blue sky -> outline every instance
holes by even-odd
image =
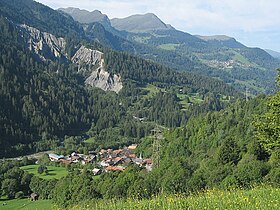
[[[260,47],[264,49],[270,49],[280,52],[280,0],[189,0],[103,0],[36,0],[55,9],[62,7],[75,7],[91,11],[97,9],[111,18],[120,17],[126,17],[133,14],[142,14],[150,12],[154,13],[162,20],[178,29],[192,34],[207,35],[215,35],[219,34],[231,36],[246,45],[252,47]]]

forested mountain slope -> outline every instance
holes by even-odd
[[[183,32],[177,30],[164,23],[157,17],[153,14],[146,14],[142,15],[134,15],[127,18],[119,19],[112,19],[110,24],[114,27],[104,27],[116,36],[123,38],[118,43],[127,43],[121,49],[128,52],[132,52],[138,55],[183,71],[190,71],[204,75],[220,79],[240,90],[244,92],[246,88],[254,95],[261,93],[272,93],[275,88],[275,84],[274,79],[276,75],[276,69],[280,64],[279,60],[275,59],[263,50],[258,48],[249,48],[238,42],[233,38],[225,36],[196,36]],[[127,47],[128,42],[123,40],[131,41]],[[100,40],[101,43],[105,40]]]
[[[82,27],[69,16],[62,15],[59,13],[54,13],[52,9],[44,5],[31,0],[22,1],[18,0],[0,0],[0,9],[1,15],[16,23],[27,24],[32,27],[36,28],[42,31],[47,31],[50,33],[58,36],[81,37],[83,36],[83,32]]]
[[[280,59],[280,53],[272,50],[266,49],[267,54],[268,53],[275,58]]]
[[[169,127],[174,127],[186,122],[191,115],[210,110],[219,110],[228,103],[243,95],[221,81],[186,72],[177,72],[164,66],[123,53],[113,51],[87,39],[83,30],[73,19],[33,1],[9,1],[0,0],[3,5],[0,12],[1,18],[1,91],[1,135],[0,139],[2,156],[15,155],[30,151],[37,151],[56,147],[60,145],[66,135],[80,135],[82,140],[91,137],[96,138],[93,147],[103,146],[114,146],[122,144],[128,141],[136,141],[149,133],[149,126],[156,122]],[[144,115],[147,119],[147,123],[133,122],[133,115]],[[22,8],[19,15],[29,17],[24,20],[14,14],[19,5]],[[152,99],[160,102],[153,104],[148,101]],[[98,87],[108,92],[91,88]],[[158,110],[155,115],[150,115],[154,110]],[[52,22],[53,26],[48,29],[48,24]]]
[[[244,95],[221,80],[193,73],[198,72],[214,75],[221,72],[218,76],[229,83],[235,82],[238,77],[239,82],[246,86],[248,81],[252,82],[251,90],[260,91],[259,86],[268,91],[264,85],[271,82],[269,76],[266,82],[255,83],[259,77],[261,82],[271,72],[264,69],[276,65],[273,58],[262,50],[248,48],[228,37],[220,36],[199,38],[170,28],[140,33],[120,32],[113,28],[109,33],[100,23],[80,24],[68,15],[60,11],[56,11],[34,1],[28,0],[0,0],[0,178],[0,194],[8,199],[30,196],[30,192],[38,192],[41,199],[51,199],[56,208],[70,209],[75,205],[83,203],[87,206],[101,200],[105,203],[110,199],[148,199],[160,194],[181,194],[192,197],[193,193],[219,188],[227,190],[234,195],[230,190],[241,187],[245,188],[263,183],[278,186],[280,182],[279,117],[280,91],[273,96],[262,95],[252,98]],[[46,154],[36,160],[25,157],[13,159],[8,158],[46,150],[51,150],[66,157],[60,162],[50,161],[50,156]],[[233,67],[226,70],[222,67],[216,68],[217,62],[206,63],[214,57],[227,62],[232,56],[248,67],[249,76],[242,68]],[[52,179],[55,170],[64,171],[60,179]],[[102,175],[93,174],[93,169],[102,169]],[[242,199],[252,203],[252,196],[245,197],[241,194]],[[110,167],[119,170],[108,172],[108,161]],[[180,69],[193,71],[176,71]],[[237,73],[233,79],[233,72]]]
[[[96,179],[91,173],[79,173],[75,170],[67,176],[53,183],[41,180],[36,177],[32,179],[32,189],[40,192],[44,196],[49,196],[57,205],[65,208],[82,203],[93,203],[97,200],[107,201],[111,199],[125,199],[134,201],[135,198],[144,200],[152,198],[159,194],[168,195],[176,193],[177,196],[182,193],[192,199],[194,194],[203,190],[209,191],[209,189],[227,189],[231,194],[235,194],[231,190],[240,187],[246,189],[253,185],[263,183],[277,186],[279,183],[279,150],[275,149],[272,153],[268,153],[260,143],[253,136],[254,128],[251,122],[257,119],[254,115],[258,116],[265,112],[267,99],[263,95],[248,102],[242,101],[238,101],[227,108],[218,112],[213,112],[191,119],[186,126],[174,129],[166,130],[164,138],[160,140],[160,158],[159,167],[155,168],[150,173],[138,166],[132,165],[127,167],[125,171],[118,173],[104,173]],[[142,141],[137,150],[146,157],[152,156],[152,151],[153,138],[147,137]],[[68,190],[70,185],[76,193],[67,193],[67,197],[62,193]],[[49,187],[44,192],[41,187],[47,183]],[[84,190],[77,190],[81,188]]]

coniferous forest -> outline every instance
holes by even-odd
[[[169,195],[180,194],[186,196],[209,189],[229,190],[234,189],[247,189],[263,184],[278,188],[280,183],[279,113],[280,93],[271,82],[263,90],[257,85],[253,87],[248,82],[248,87],[254,89],[249,96],[243,86],[228,80],[238,78],[225,72],[217,76],[221,70],[204,65],[195,59],[187,60],[196,48],[209,57],[213,49],[225,50],[224,46],[216,46],[174,31],[168,32],[168,38],[162,40],[155,38],[144,44],[136,42],[133,37],[143,37],[144,33],[135,34],[104,27],[99,23],[93,23],[89,26],[76,21],[68,14],[50,8],[32,0],[0,0],[0,161],[0,199],[26,198],[32,193],[38,194],[40,200],[50,200],[53,205],[68,209],[80,203],[91,204],[102,200],[121,199],[151,199],[157,195]],[[242,44],[243,54],[251,62],[257,62],[263,68],[274,68],[279,62],[260,50],[244,49]],[[187,37],[194,47],[185,52],[186,48],[179,46],[177,54],[173,55],[170,51],[156,48],[161,42],[173,40],[172,36],[178,36],[183,43]],[[118,171],[109,172],[99,163],[106,160],[103,150],[123,162]],[[64,155],[63,161],[52,161],[49,153]],[[65,176],[49,178],[56,169],[64,170]],[[238,68],[233,74],[238,74],[243,79],[251,74]],[[82,163],[79,155],[95,157],[90,162]],[[130,152],[125,158],[117,155],[126,150]],[[256,75],[261,74],[256,80],[269,73],[256,71]],[[27,167],[36,167],[35,172],[30,173]],[[93,169],[101,170],[102,174],[93,174]],[[29,155],[39,152],[44,155],[37,157]],[[119,85],[121,90],[117,91],[113,89],[114,85]],[[128,145],[138,145],[131,152]],[[68,162],[74,155],[76,162]],[[280,82],[279,76],[275,80],[279,86]],[[259,94],[270,92],[275,92],[271,95]],[[87,83],[90,77],[94,77],[91,83]],[[115,162],[111,167],[119,167]],[[88,58],[86,53],[93,53]],[[274,76],[278,73],[275,68]]]

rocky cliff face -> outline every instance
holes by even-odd
[[[71,59],[72,62],[80,65],[84,64],[89,65],[96,65],[96,64],[101,62],[101,60],[103,53],[99,51],[90,49],[85,47],[86,46],[81,46],[76,52],[75,54]]]
[[[95,71],[93,71],[91,75],[86,79],[85,83],[90,85],[96,87],[100,88],[105,91],[113,91],[117,93],[121,90],[123,86],[121,81],[121,77],[118,75],[113,75],[106,71],[104,67],[104,59],[101,59],[100,65],[98,69]]]
[[[65,58],[65,47],[66,43],[64,38],[58,38],[50,33],[42,32],[39,30],[35,28],[25,25],[20,25],[21,29],[21,31],[23,31],[25,37],[27,37],[28,41],[28,46],[29,50],[33,52],[39,56],[42,60],[54,60],[60,58]]]
[[[75,63],[79,65],[79,71],[92,71],[90,76],[85,80],[85,84],[87,84],[91,86],[100,88],[105,91],[113,91],[117,93],[121,90],[123,86],[121,81],[121,77],[118,75],[113,75],[106,71],[104,65],[104,60],[102,57],[103,53],[99,51],[90,49],[85,47],[86,46],[81,46],[77,51],[73,57],[71,59],[72,62]],[[98,65],[97,69],[93,69],[97,66],[95,65]]]
[[[121,90],[123,86],[119,75],[113,75],[106,71],[104,64],[104,60],[102,57],[103,53],[97,50],[90,49],[85,47],[86,46],[81,46],[70,60],[74,63],[78,65],[78,71],[90,71],[91,73],[89,77],[85,79],[85,84],[95,87],[100,88],[105,91],[113,91],[117,93]],[[33,52],[40,57],[43,61],[50,60],[56,60],[60,58],[65,58],[65,60],[67,56],[65,50],[66,42],[64,38],[58,38],[50,33],[42,32],[35,28],[25,25],[20,25],[21,30],[27,38],[27,42],[29,50]]]

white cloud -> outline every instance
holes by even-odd
[[[54,8],[65,7],[71,6],[89,10],[100,10],[111,18],[118,17],[125,17],[132,14],[152,12],[159,16],[163,21],[172,25],[181,30],[196,34],[226,34],[231,35],[240,33],[247,33],[249,34],[261,32],[278,31],[280,30],[280,11],[279,13],[280,4],[280,0],[194,0],[137,0],[81,0],[77,1],[71,0],[37,0],[40,2]]]

